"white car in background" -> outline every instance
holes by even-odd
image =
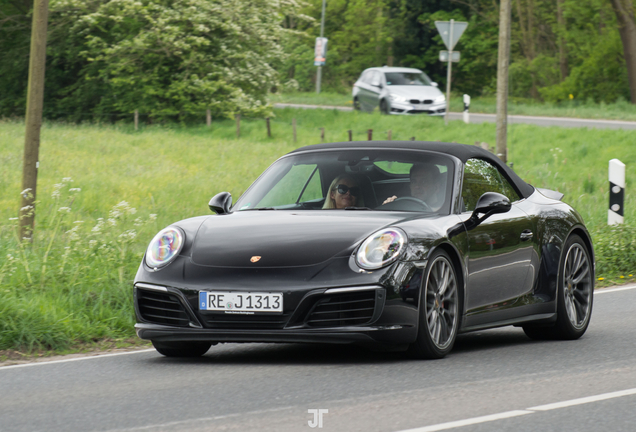
[[[384,114],[426,114],[438,116],[444,116],[446,109],[446,98],[438,88],[437,83],[431,81],[429,77],[419,69],[383,66],[365,69],[354,85],[352,94],[353,98],[354,109],[370,112],[377,108]]]

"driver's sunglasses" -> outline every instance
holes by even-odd
[[[338,193],[344,195],[348,192],[349,192],[351,196],[358,197],[360,194],[360,188],[356,186],[352,187],[343,184],[339,184],[336,189],[337,189]]]

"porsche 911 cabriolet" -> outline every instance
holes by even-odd
[[[134,299],[137,336],[151,341],[158,352],[166,356],[187,357],[204,355],[213,344],[235,342],[284,342],[382,345],[386,348],[405,351],[418,358],[442,358],[452,350],[457,334],[503,326],[518,326],[532,339],[577,339],[585,333],[591,318],[594,284],[594,254],[591,239],[581,216],[563,201],[560,192],[532,187],[491,153],[478,147],[452,143],[405,141],[364,141],[312,145],[297,149],[275,161],[233,205],[229,192],[217,193],[208,204],[213,214],[177,221],[159,232],[151,241],[134,280]]]

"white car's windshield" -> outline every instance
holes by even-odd
[[[396,85],[409,86],[428,86],[432,85],[430,79],[425,73],[421,72],[390,72],[392,73],[385,73],[387,85],[392,86]]]
[[[261,210],[317,210],[324,209],[417,211],[444,214],[449,214],[454,162],[450,157],[422,151],[388,150],[347,150],[314,152],[287,156],[276,162],[259,178],[237,202],[233,211]]]

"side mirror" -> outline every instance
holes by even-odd
[[[501,194],[493,192],[485,192],[479,199],[473,212],[475,216],[479,213],[483,213],[487,217],[493,214],[504,213],[508,212],[511,208],[511,204],[508,198]]]
[[[436,82],[431,82],[431,85],[434,87],[438,87],[438,83]]]
[[[508,198],[501,194],[494,192],[486,192],[479,198],[475,208],[470,218],[465,223],[466,229],[470,230],[476,227],[483,221],[493,214],[505,213],[511,210],[511,204]],[[480,218],[479,214],[484,214]]]
[[[228,192],[221,192],[213,197],[209,202],[209,206],[210,210],[211,210],[217,214],[228,214],[232,203],[232,195]]]

